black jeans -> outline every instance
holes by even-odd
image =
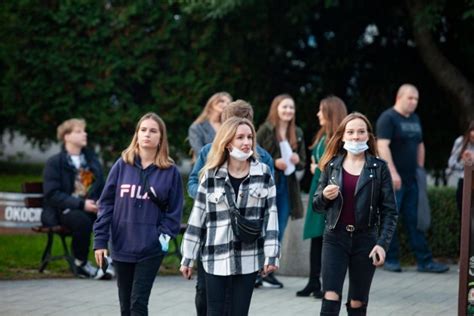
[[[248,315],[250,304],[256,278],[258,271],[250,274],[233,275],[229,276],[221,276],[205,273],[207,292],[207,316],[218,316],[227,315],[226,310],[228,308],[228,315],[235,316],[243,316]],[[226,295],[230,295],[230,306],[226,306]]]
[[[202,262],[199,258],[197,261],[196,259],[197,265],[197,274],[196,289],[195,304],[197,316],[206,316],[207,312],[207,305],[206,284],[206,280],[205,276],[206,274],[202,264]]]
[[[164,257],[164,253],[157,256],[135,263],[130,263],[126,262],[114,261],[114,266],[116,273],[119,298],[121,311],[121,315],[148,315],[148,304],[149,298],[154,281],[162,261]]]
[[[70,209],[61,214],[60,219],[61,224],[71,230],[72,234],[72,241],[71,246],[74,257],[82,261],[86,261],[88,257],[90,246],[90,240],[94,221],[96,220],[96,214],[82,210],[72,210]]]
[[[375,230],[350,233],[343,228],[338,227],[334,230],[326,230],[323,239],[322,262],[322,280],[324,292],[332,291],[337,293],[342,301],[342,292],[346,271],[349,270],[349,288],[347,301],[353,300],[357,300],[367,304],[372,280],[375,271],[375,267],[372,263],[372,259],[368,257],[370,252],[376,244],[377,235]]]

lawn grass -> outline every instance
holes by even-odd
[[[23,279],[49,278],[53,277],[58,278],[69,278],[73,277],[69,270],[66,260],[59,260],[51,262],[44,273],[39,273],[38,270],[40,261],[46,242],[47,234],[31,234],[21,235],[0,235],[0,280]],[[168,255],[165,258],[160,269],[160,274],[167,275],[179,273],[179,260],[176,256]],[[59,237],[55,237],[53,245],[53,255],[60,255],[63,253]],[[93,252],[91,251],[88,259],[93,263],[95,262]],[[170,253],[174,252],[174,245],[170,242]],[[178,237],[180,242],[181,236]],[[67,241],[70,242],[70,237]]]

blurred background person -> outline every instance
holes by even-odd
[[[226,92],[219,92],[212,95],[208,100],[202,112],[191,125],[188,130],[188,138],[191,148],[194,162],[202,147],[207,144],[212,143],[217,131],[221,124],[221,114],[223,110],[232,100],[232,96]]]
[[[257,133],[257,142],[261,146],[271,155],[275,164],[275,181],[277,192],[278,225],[279,233],[278,239],[282,242],[288,220],[290,216],[294,219],[303,218],[303,205],[301,198],[300,184],[295,175],[295,171],[304,169],[306,161],[306,151],[303,136],[303,130],[296,125],[295,106],[295,102],[289,94],[280,94],[273,99],[267,118],[265,123],[260,126]],[[269,287],[282,288],[283,284],[272,274],[268,274],[263,280],[263,286]]]
[[[303,234],[304,239],[311,238],[310,257],[310,273],[308,282],[305,288],[296,293],[297,296],[308,296],[313,295],[317,298],[322,298],[323,294],[321,290],[320,276],[321,270],[322,238],[325,225],[325,215],[313,211],[313,196],[316,191],[321,172],[317,165],[324,153],[327,144],[341,122],[347,114],[347,109],[345,104],[341,99],[336,96],[329,96],[321,100],[317,114],[320,127],[315,136],[312,144],[309,149],[312,149],[310,170],[313,175],[309,195],[308,203],[305,220]]]
[[[306,152],[302,129],[296,126],[295,107],[294,99],[289,94],[282,94],[275,97],[272,102],[269,111],[266,122],[259,127],[257,134],[257,142],[261,146],[272,156],[275,166],[275,182],[277,190],[277,201],[279,229],[279,237],[280,243],[283,239],[284,233],[290,216],[294,219],[298,219],[303,217],[303,208],[299,182],[296,177],[295,171],[304,169],[306,162]],[[269,287],[282,288],[283,284],[271,273],[263,279],[263,285]]]
[[[474,120],[470,122],[470,123],[468,128],[463,135],[459,136],[454,142],[448,162],[448,175],[457,178],[457,184],[456,197],[457,207],[461,215],[462,209],[462,195],[464,179],[464,165],[472,165],[474,162]]]
[[[46,163],[43,175],[44,207],[42,214],[42,223],[46,226],[62,225],[72,232],[72,241],[71,246],[77,275],[84,278],[103,277],[102,271],[91,265],[88,261],[88,257],[90,249],[90,237],[98,208],[96,202],[99,198],[104,185],[102,166],[93,150],[86,148],[87,144],[86,122],[82,119],[73,118],[63,122],[57,129],[57,139],[63,143],[61,152],[49,158]],[[110,269],[106,278],[111,278]]]

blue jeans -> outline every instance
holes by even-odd
[[[325,230],[323,237],[322,260],[322,283],[324,292],[331,291],[336,292],[342,301],[342,293],[346,272],[349,272],[349,289],[347,301],[356,300],[363,302],[367,305],[371,285],[375,270],[372,260],[369,256],[370,252],[376,244],[377,236],[376,230],[357,232],[351,233],[342,228],[337,227],[333,230]]]
[[[282,171],[275,171],[279,173],[278,175],[278,181],[276,184],[276,200],[278,215],[279,237],[280,242],[283,238],[285,229],[287,225],[290,212],[290,204],[288,188],[287,182],[287,178]]]
[[[396,191],[396,199],[398,208],[399,216],[403,221],[403,223],[407,230],[410,245],[415,254],[418,265],[422,266],[432,261],[432,254],[429,248],[427,241],[423,232],[417,229],[417,216],[418,194],[418,189],[416,181],[408,182],[404,182],[402,178],[402,185],[399,191]],[[390,263],[399,263],[399,240],[397,235],[397,231],[395,231],[387,254],[386,261]]]
[[[121,316],[130,315],[148,315],[148,306],[149,298],[154,281],[162,261],[165,253],[162,252],[159,256],[155,256],[151,258],[138,262],[134,263],[114,261],[114,265],[117,276],[117,282],[121,312]]]

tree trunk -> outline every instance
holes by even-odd
[[[463,75],[461,71],[448,60],[441,51],[435,42],[432,33],[428,27],[418,23],[417,18],[422,13],[423,7],[423,0],[408,0],[406,1],[412,23],[414,37],[420,57],[437,82],[447,93],[455,98],[453,106],[459,109],[460,122],[464,123],[468,122],[474,118],[474,85]]]

